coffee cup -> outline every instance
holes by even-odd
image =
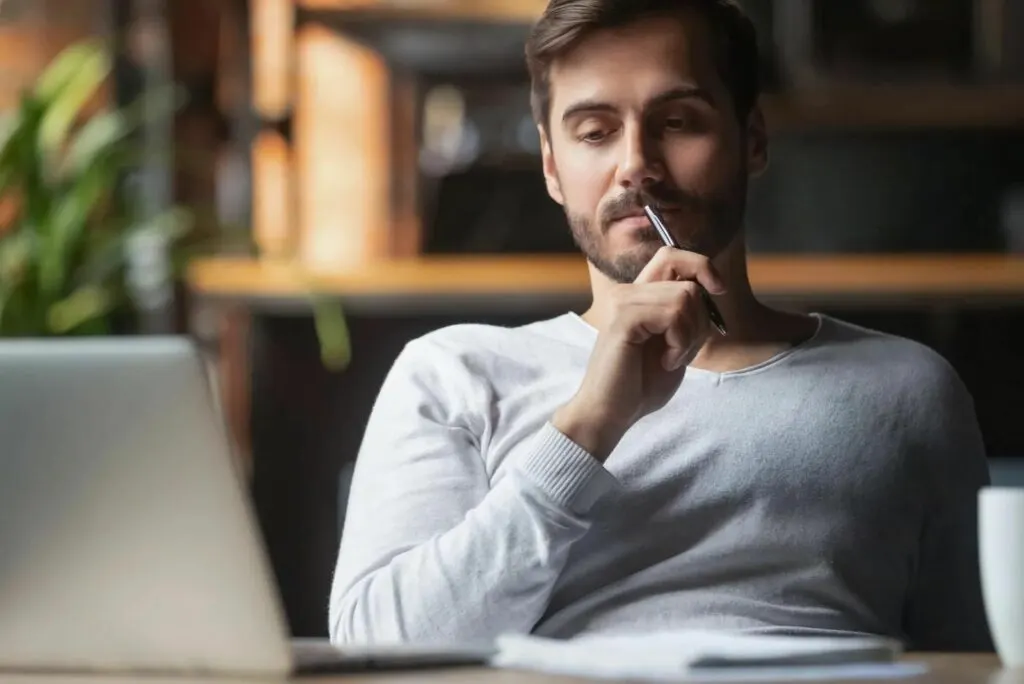
[[[986,487],[979,492],[979,555],[982,586],[985,608],[991,633],[1001,660],[1006,667],[1024,667],[1024,488],[998,487]]]

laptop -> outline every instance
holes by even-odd
[[[277,589],[241,472],[236,468],[200,354],[189,339],[169,336],[0,341],[0,671],[85,671],[280,676],[296,673],[484,664],[492,653],[490,646],[421,647],[399,645],[338,649],[321,640],[291,640]]]

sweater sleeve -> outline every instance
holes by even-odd
[[[949,367],[927,401],[929,419],[923,431],[927,436],[928,457],[924,477],[929,489],[927,512],[918,553],[917,567],[905,613],[905,628],[909,641],[908,648],[918,651],[992,651],[992,644],[983,604],[978,555],[978,491],[989,483],[988,465],[983,441],[970,395],[953,369]]]
[[[616,484],[612,476],[590,455],[547,423],[507,462],[508,472],[493,485],[480,452],[480,439],[467,415],[486,415],[488,406],[466,406],[472,393],[460,391],[460,370],[444,353],[420,340],[409,344],[396,361],[379,391],[357,459],[329,605],[329,633],[333,643],[466,642],[489,641],[503,632],[529,633],[542,615],[572,544],[588,530],[588,513],[599,497]]]

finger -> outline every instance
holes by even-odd
[[[723,294],[727,291],[725,282],[709,258],[699,254],[669,247],[662,247],[655,255],[636,279],[635,283],[650,283],[659,281],[682,280],[695,280],[713,294]]]
[[[697,284],[692,282],[682,282],[675,300],[666,310],[670,312],[670,318],[664,333],[666,348],[662,356],[662,366],[669,371],[674,371],[690,361],[702,345],[708,333],[708,317]]]
[[[679,358],[669,359],[668,370],[676,370],[685,365],[689,365],[704,346],[712,333],[711,323],[703,297],[698,297],[698,305],[689,307],[685,313],[687,320],[680,323],[685,329],[690,344],[689,349]]]
[[[627,297],[618,303],[618,314],[614,319],[612,324],[619,332],[622,338],[629,344],[643,344],[653,337],[665,335],[676,322],[682,301],[697,292],[698,285],[691,281],[654,283],[644,288],[637,288],[627,293]]]

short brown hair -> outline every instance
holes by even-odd
[[[737,117],[744,122],[756,104],[760,91],[759,58],[756,29],[747,14],[735,0],[550,0],[548,7],[533,28],[526,44],[526,59],[532,82],[531,103],[535,119],[546,128],[550,114],[550,70],[553,62],[568,52],[586,36],[598,30],[620,27],[650,16],[669,15],[688,9],[700,11],[715,32],[716,62],[720,73],[733,98]]]

